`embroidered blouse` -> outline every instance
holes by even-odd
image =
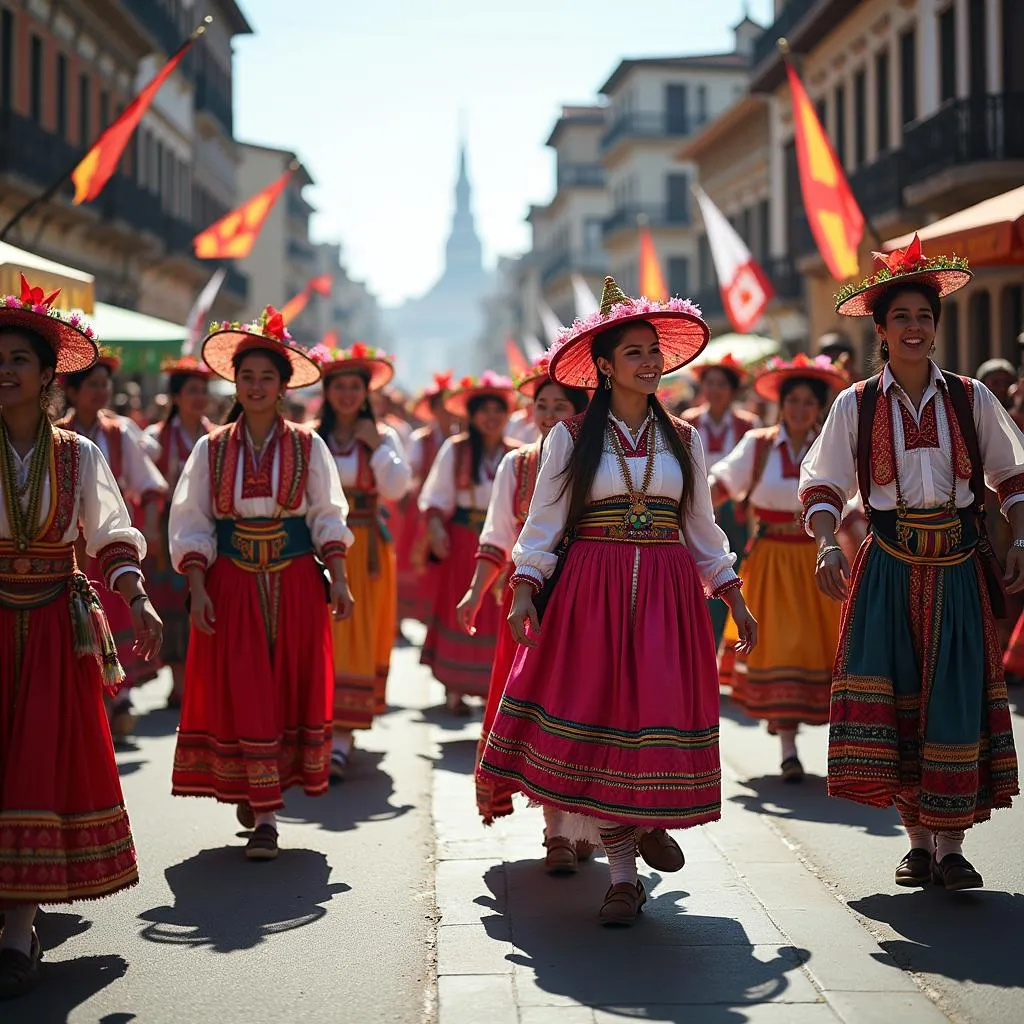
[[[96,445],[87,439],[71,432],[55,429],[54,453],[57,494],[52,494],[49,475],[44,478],[41,497],[41,522],[51,517],[51,528],[40,540],[47,543],[74,543],[82,532],[88,556],[98,558],[107,586],[111,587],[123,573],[132,572],[141,575],[140,563],[146,554],[146,542],[141,532],[133,527],[131,517],[109,467]],[[8,441],[18,486],[23,486],[27,483],[34,446],[22,459]],[[5,504],[0,500],[0,538],[13,539]],[[27,507],[28,493],[20,497],[23,510]]]
[[[558,423],[546,437],[530,513],[512,553],[517,574],[541,581],[550,576],[557,564],[557,548],[565,529],[569,503],[569,492],[563,493],[563,473],[575,444],[566,423]],[[688,428],[696,482],[692,505],[680,532],[680,539],[689,549],[694,558],[706,591],[710,595],[737,579],[733,567],[737,557],[730,551],[727,538],[715,521],[702,444],[696,431]],[[682,470],[659,430],[656,434],[656,453],[648,495],[680,500],[683,486]],[[652,420],[648,419],[635,441],[624,423],[610,415],[609,420],[617,428],[634,488],[641,488],[645,473]],[[624,483],[617,457],[606,431],[604,449],[590,495],[592,502],[624,495]]]
[[[881,376],[872,434],[870,505],[881,511],[896,509],[896,473],[908,508],[936,508],[946,503],[952,490],[952,463],[956,464],[956,505],[962,509],[974,503],[970,487],[970,460],[947,395],[945,382],[938,367],[931,362],[931,378],[918,411],[886,367]],[[856,463],[859,415],[856,387],[843,390],[830,411],[822,431],[802,464],[800,491],[808,533],[812,514],[828,510],[839,524],[842,514],[840,510],[858,491]],[[1003,514],[1024,497],[1024,436],[989,389],[978,380],[972,380],[973,414],[988,487],[997,491]]]
[[[467,435],[459,435],[444,442],[431,468],[418,499],[419,509],[426,515],[435,515],[447,520],[452,516],[457,507],[484,511],[488,508],[498,466],[506,453],[517,446],[507,438],[496,463],[492,462],[489,468],[485,457],[480,468],[480,483],[474,483],[469,477],[470,453]]]
[[[393,428],[382,425],[379,429],[383,443],[369,456],[369,467],[373,473],[379,498],[389,501],[398,501],[407,493],[412,473],[410,464],[406,458],[402,442],[398,434]],[[338,453],[331,444],[331,449],[344,489],[349,493],[359,488],[360,444],[353,444],[348,452]]]
[[[716,461],[731,453],[750,429],[758,428],[761,424],[757,417],[745,412],[741,413],[730,408],[719,423],[715,423],[710,414],[707,405],[685,410],[681,418],[697,430],[707,459]]]
[[[506,433],[514,439],[524,444],[531,444],[539,439],[539,431],[533,421],[532,411],[527,409],[521,409],[512,414]]]
[[[325,442],[317,434],[291,424],[277,425],[281,435],[276,442],[270,440],[256,473],[246,445],[238,444],[241,434],[248,436],[240,420],[226,439],[220,429],[199,439],[183,471],[174,494],[170,515],[169,535],[172,564],[183,574],[189,567],[207,567],[217,558],[215,518],[270,518],[302,516],[310,528],[315,549],[324,557],[343,553],[353,543],[353,535],[347,525],[348,505],[334,461]],[[231,490],[227,490],[228,479],[211,479],[210,442],[237,447],[224,462],[236,461]],[[302,490],[289,499],[291,507],[284,506],[281,498],[294,488]],[[282,482],[282,461],[285,465],[285,478]],[[295,464],[308,459],[306,467]],[[308,437],[308,455],[304,450]]]
[[[198,438],[213,430],[213,424],[204,418],[201,422],[199,432],[196,438],[189,438],[183,428],[180,419],[176,418],[169,423],[165,421],[148,426],[143,435],[156,446],[156,455],[150,456],[167,481],[172,493],[180,476],[182,470]]]
[[[502,566],[507,562],[526,518],[535,488],[541,446],[539,442],[511,451],[502,459],[497,472],[485,522],[480,536],[477,557],[488,559]]]
[[[759,481],[748,499],[751,506],[779,512],[800,512],[801,504],[798,494],[801,462],[810,447],[810,442],[805,442],[799,451],[794,452],[784,426],[780,424],[766,461]],[[742,498],[748,494],[755,472],[758,448],[758,438],[764,434],[759,431],[746,434],[732,452],[711,467],[709,481],[713,489],[717,484],[733,499]]]

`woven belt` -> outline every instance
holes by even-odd
[[[486,518],[486,510],[473,509],[464,507],[457,507],[452,517],[452,523],[472,529],[478,536],[482,531]]]
[[[588,506],[573,531],[574,538],[579,539],[639,544],[678,544],[680,540],[679,503],[671,499],[661,498],[646,498],[645,504],[653,524],[644,530],[637,530],[627,526],[626,517],[632,507],[627,497],[617,497],[593,503]]]
[[[900,515],[895,511],[881,511],[872,509],[870,517],[871,529],[875,542],[890,555],[908,564],[942,566],[954,566],[967,561],[974,553],[978,539],[977,528],[972,511],[966,508],[952,515],[946,508],[923,510],[907,510]]]
[[[36,543],[24,551],[18,551],[10,541],[0,541],[0,605],[7,608],[27,610],[47,604],[61,593],[75,574],[77,568],[73,544],[54,544]]]
[[[216,519],[218,553],[246,571],[275,573],[287,568],[293,559],[313,552],[312,535],[303,517],[290,517],[277,519],[265,519],[259,518],[234,520]]]
[[[368,568],[371,578],[377,578],[380,574],[381,561],[380,552],[381,541],[388,542],[392,540],[391,534],[386,525],[387,511],[380,506],[377,494],[366,491],[346,491],[346,497],[349,503],[349,511],[346,523],[351,527],[369,527],[367,550]]]

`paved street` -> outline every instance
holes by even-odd
[[[1017,1024],[1024,975],[1015,937],[1024,918],[1024,871],[1018,851],[1024,810],[999,814],[969,849],[990,889],[953,898],[939,891],[900,892],[890,880],[904,847],[893,817],[828,800],[824,793],[824,730],[811,730],[802,739],[801,754],[811,775],[803,787],[785,787],[774,778],[775,742],[725,707],[726,809],[722,823],[680,836],[689,861],[683,873],[661,877],[644,867],[650,899],[642,920],[632,931],[602,931],[593,920],[608,880],[603,862],[589,863],[575,878],[551,879],[539,867],[541,813],[521,805],[514,816],[485,831],[474,812],[471,771],[479,720],[463,725],[437,709],[442,693],[416,664],[417,648],[398,650],[390,697],[394,708],[365,740],[349,783],[318,802],[291,794],[282,826],[282,855],[275,864],[246,864],[231,812],[208,801],[170,799],[168,791],[174,715],[152,709],[141,718],[137,746],[118,755],[142,861],[141,886],[109,901],[46,914],[39,928],[47,951],[43,986],[31,998],[3,1007],[0,1020],[29,1024],[144,1024],[259,1021],[478,1024],[605,1024],[632,1019],[693,1024],[944,1024]],[[163,678],[135,695],[141,710],[159,707],[167,685]],[[1014,718],[1024,748],[1024,719]]]

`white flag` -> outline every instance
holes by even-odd
[[[561,323],[557,316],[543,298],[537,299],[537,309],[545,335],[549,346],[556,340],[563,328]]]
[[[763,313],[775,292],[764,272],[754,259],[747,245],[714,203],[698,185],[692,185],[693,191],[700,208],[725,310],[736,331],[747,334]]]
[[[574,272],[571,276],[575,304],[576,316],[580,318],[584,318],[599,310],[599,301],[583,277],[579,274]]]
[[[187,332],[181,351],[182,356],[192,355],[196,346],[206,333],[207,320],[213,304],[226,277],[227,272],[226,268],[222,267],[217,269],[209,281],[198,296],[188,316],[186,323]]]

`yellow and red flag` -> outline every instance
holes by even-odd
[[[286,322],[291,322],[297,318],[305,308],[311,296],[315,292],[323,296],[329,295],[333,284],[333,277],[329,274],[323,274],[309,280],[305,288],[284,305],[282,312]]]
[[[645,224],[641,224],[639,231],[640,250],[639,261],[639,278],[638,282],[640,295],[649,299],[663,302],[669,298],[668,290],[649,227]]]
[[[829,138],[819,120],[809,97],[796,71],[787,59],[786,66],[791,94],[799,175],[804,205],[809,224],[820,253],[833,277],[839,281],[856,276],[858,272],[858,249],[863,237],[865,220]]]
[[[116,120],[108,127],[75,168],[71,175],[75,188],[73,203],[77,205],[97,198],[115,171],[123,153],[138,125],[157,93],[182,60],[198,37],[206,30],[204,22],[170,58],[167,63],[139,93]]]
[[[195,256],[200,259],[243,259],[248,256],[270,211],[288,183],[293,172],[290,167],[281,177],[252,197],[235,210],[227,214],[196,236],[193,241]]]

